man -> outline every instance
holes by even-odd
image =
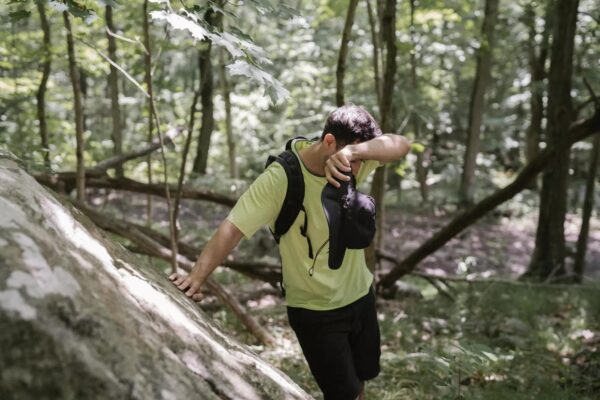
[[[397,160],[408,153],[410,146],[406,139],[398,135],[383,134],[370,114],[362,108],[354,105],[347,105],[334,110],[328,117],[321,138],[317,141],[297,140],[292,143],[292,151],[299,158],[305,186],[304,207],[287,233],[280,238],[279,246],[289,323],[295,332],[313,375],[324,394],[325,400],[351,400],[364,398],[364,381],[374,378],[379,372],[380,343],[379,330],[372,287],[373,277],[366,265],[363,249],[355,250],[347,249],[340,267],[336,269],[328,268],[329,229],[320,195],[328,182],[335,187],[341,187],[338,181],[347,181],[351,178],[343,173],[351,171],[359,184],[382,163]],[[271,229],[281,209],[287,189],[287,177],[283,167],[274,161],[253,183],[242,196],[205,247],[188,277],[174,274],[169,277],[177,287],[194,300],[201,299],[200,288],[210,274],[238,243],[242,237],[250,238],[260,227],[269,224]]]

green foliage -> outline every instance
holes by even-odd
[[[598,350],[600,343],[600,286],[568,287],[498,283],[454,283],[455,302],[451,302],[422,281],[408,279],[410,283],[417,285],[425,295],[424,299],[379,300],[377,305],[382,337],[381,375],[366,384],[366,398],[397,400],[409,399],[530,400],[544,399],[557,400],[571,399],[594,400],[599,389],[600,358]],[[268,296],[250,302],[248,306],[254,316],[265,323],[278,342],[274,349],[255,348],[262,356],[280,368],[317,399],[322,398],[287,322],[285,308],[277,297]],[[242,340],[252,344],[254,340],[231,314],[219,308],[213,314],[228,331],[237,333]],[[224,270],[219,273],[219,281],[236,288],[238,293],[256,290],[251,281]]]

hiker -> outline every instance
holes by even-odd
[[[297,337],[310,369],[326,400],[351,400],[364,398],[364,382],[379,374],[380,336],[375,307],[375,296],[372,288],[373,275],[367,268],[363,249],[353,247],[344,241],[369,236],[367,243],[371,241],[374,230],[374,205],[357,203],[356,207],[367,207],[361,211],[373,228],[358,228],[357,234],[346,226],[342,194],[346,200],[351,189],[356,194],[354,184],[361,182],[381,164],[399,159],[408,153],[410,146],[407,140],[399,135],[382,133],[372,116],[360,106],[346,105],[336,109],[328,116],[321,137],[311,141],[303,138],[290,141],[287,161],[277,156],[241,197],[202,251],[189,275],[172,274],[169,279],[189,297],[195,300],[202,299],[200,289],[207,278],[244,237],[248,239],[262,226],[268,225],[278,242],[282,263],[282,287],[284,291],[289,322]],[[282,219],[290,220],[283,232],[276,231]],[[364,202],[369,203],[367,196],[361,194]],[[296,207],[291,216],[289,209]],[[294,171],[299,174],[293,179]]]

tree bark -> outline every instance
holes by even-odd
[[[473,204],[473,184],[476,167],[476,161],[480,145],[481,128],[485,104],[485,93],[491,77],[492,57],[494,45],[495,27],[498,15],[498,6],[499,0],[486,0],[484,18],[482,26],[482,37],[479,50],[477,56],[477,61],[476,74],[471,96],[469,111],[469,120],[467,134],[467,145],[464,159],[459,195],[460,200],[463,205]]]
[[[81,89],[79,76],[79,72],[75,56],[75,51],[70,18],[68,12],[64,11],[63,14],[64,25],[67,31],[66,35],[67,41],[68,53],[69,71],[72,85],[74,100],[75,123],[76,133],[76,145],[77,173],[76,184],[77,194],[76,196],[78,201],[85,201],[85,174],[84,153],[85,143],[83,133],[84,133],[83,120],[83,109],[81,97]]]
[[[404,259],[397,263],[395,267],[378,282],[377,286],[382,289],[391,287],[397,279],[410,272],[426,257],[433,253],[465,229],[499,205],[513,197],[525,188],[534,177],[558,157],[559,153],[564,151],[566,147],[589,136],[600,132],[600,109],[597,109],[594,115],[590,118],[571,127],[566,135],[566,142],[561,146],[550,146],[542,151],[529,163],[525,166],[512,183],[485,198],[469,209],[456,216],[453,220],[410,254]]]
[[[381,107],[382,93],[380,73],[379,59],[380,59],[379,55],[380,51],[379,36],[377,29],[376,19],[371,5],[370,0],[366,0],[367,4],[367,8],[370,28],[371,32],[373,49],[373,63],[375,90],[377,98],[377,103],[379,110],[378,110],[381,115]]]
[[[536,15],[533,6],[529,5],[525,11],[525,17],[526,23],[529,27],[528,50],[528,58],[531,77],[530,90],[531,96],[530,101],[531,121],[526,133],[526,162],[530,162],[539,152],[539,145],[542,134],[542,123],[544,115],[544,80],[546,76],[545,64],[548,57],[550,33],[552,29],[552,5],[548,4],[545,11],[545,24],[542,36],[542,40],[539,46],[539,52],[536,48],[536,42],[535,38],[537,34],[536,26]],[[532,188],[537,188],[537,180],[532,180]]]
[[[222,47],[219,52],[220,60],[220,79],[221,89],[224,101],[225,111],[225,129],[228,148],[228,152],[230,176],[233,179],[239,179],[239,174],[236,159],[236,145],[232,125],[231,101],[230,97],[231,89],[226,74],[225,51]]]
[[[410,35],[412,48],[410,53],[411,75],[411,85],[414,93],[419,94],[419,86],[417,78],[417,70],[416,47],[414,15],[416,7],[416,0],[410,0]],[[416,176],[419,183],[420,192],[423,202],[428,202],[428,195],[427,178],[428,170],[426,166],[429,151],[424,150],[417,153],[416,168]],[[421,122],[416,112],[413,108],[411,117],[415,140],[419,140],[421,135]]]
[[[336,103],[339,108],[345,104],[344,81],[345,77],[346,61],[348,50],[348,46],[356,9],[359,0],[349,0],[349,3],[344,27],[341,40],[340,49],[337,62],[336,75]]]
[[[181,195],[182,195],[183,183],[185,176],[185,172],[187,160],[191,143],[195,120],[195,116],[197,104],[200,95],[199,90],[195,90],[190,109],[190,114],[185,145],[184,146],[176,191],[174,198],[173,215],[172,219],[173,221],[173,229],[172,238],[174,242],[170,244],[173,248],[173,253],[178,252],[179,226],[178,220]]]
[[[201,88],[202,120],[198,142],[198,145],[193,167],[194,172],[202,175],[206,174],[211,137],[214,130],[213,77],[211,54],[212,44],[210,40],[204,40],[205,49],[199,51],[198,58],[198,62],[200,74]],[[209,9],[205,14],[206,23],[212,26],[218,26],[220,23],[220,13],[215,14],[213,10]]]
[[[152,74],[152,57],[150,39],[148,15],[148,0],[144,0],[143,7],[143,43],[145,48],[144,59],[144,80],[146,85],[148,96],[148,129],[147,138],[149,144],[153,141],[154,119],[154,104],[153,97]],[[147,174],[148,184],[153,184],[152,167],[152,159],[151,154],[148,154],[147,161]],[[147,223],[150,224],[152,220],[152,196],[147,196]]]
[[[385,68],[382,92],[381,111],[381,128],[384,133],[393,132],[393,113],[392,115],[393,92],[395,84],[395,73],[397,68],[396,57],[397,52],[395,31],[396,21],[396,0],[386,0],[381,20],[381,29],[382,37],[386,50]],[[370,270],[374,273],[376,264],[375,250],[381,246],[383,241],[384,201],[386,174],[386,166],[379,167],[374,176],[371,190],[371,194],[374,198],[376,203],[376,224],[377,232],[374,241],[366,250],[366,260]]]
[[[111,64],[108,78],[108,82],[111,101],[112,127],[112,139],[114,146],[114,155],[118,157],[122,154],[122,149],[123,137],[122,139],[121,112],[119,102],[118,75],[118,70]],[[105,16],[107,28],[108,52],[108,57],[115,62],[117,62],[117,52],[116,41],[112,33],[116,31],[113,21],[112,7],[107,4],[106,9]],[[115,169],[116,176],[120,178],[124,175],[122,164],[118,164]]]
[[[561,149],[553,165],[543,173],[539,213],[534,252],[525,277],[549,279],[555,276],[559,277],[565,274],[565,247],[564,224],[566,211],[568,171],[569,167],[569,147],[565,133],[573,118],[573,112],[570,92],[572,75],[574,44],[577,20],[577,12],[579,0],[557,0],[555,4],[555,24],[553,34],[549,80],[548,121],[546,133],[547,145]]]
[[[600,135],[596,135],[593,142],[593,146],[586,182],[586,190],[582,213],[582,223],[577,243],[577,248],[574,265],[574,271],[577,282],[582,282],[584,273],[586,250],[587,252],[587,244],[589,233],[590,220],[594,206],[595,184],[600,156]]]
[[[38,2],[37,6],[40,17],[43,34],[43,48],[44,54],[43,58],[42,77],[37,93],[37,113],[39,124],[42,152],[45,166],[50,169],[50,163],[49,142],[45,112],[45,95],[48,81],[51,69],[51,63],[52,59],[51,50],[51,35],[50,28],[45,11],[45,6],[42,2]]]

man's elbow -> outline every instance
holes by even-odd
[[[411,148],[411,142],[403,136],[399,135],[396,135],[398,154],[398,159],[403,157],[407,155]]]
[[[390,162],[398,160],[406,155],[410,151],[411,147],[411,143],[403,136],[396,134],[388,134],[387,137],[389,142],[386,160],[382,160],[385,162]]]

